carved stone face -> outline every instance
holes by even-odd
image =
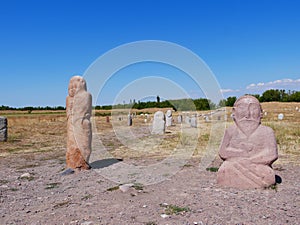
[[[234,105],[233,112],[235,124],[240,128],[242,132],[248,136],[252,134],[257,128],[261,122],[262,112],[261,107],[259,102],[255,97],[251,96],[244,96],[240,98],[239,98]]]
[[[78,76],[73,76],[75,77],[72,77],[69,83],[68,89],[68,93],[70,97],[74,97],[76,93],[77,93],[82,90],[87,90],[86,83],[86,82],[82,77]]]

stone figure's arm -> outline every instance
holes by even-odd
[[[233,129],[229,129],[226,129],[222,142],[219,152],[219,155],[222,160],[225,160],[231,158],[248,157],[249,155],[247,150],[239,148],[235,148],[231,146],[230,145],[233,133]]]
[[[86,111],[83,118],[82,117],[82,122],[83,124],[84,120],[88,120],[89,121],[92,114],[92,97],[90,93],[88,93],[86,102],[85,103],[85,107]]]
[[[250,159],[252,163],[264,164],[265,165],[270,165],[275,161],[276,161],[278,157],[278,153],[276,139],[273,130],[272,130],[269,128],[265,134],[265,139],[264,137],[265,142],[263,146],[263,149],[259,149],[259,153],[252,156]]]

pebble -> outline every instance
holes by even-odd
[[[161,214],[161,217],[164,218],[168,218],[170,216],[166,214]]]
[[[93,221],[86,221],[82,223],[80,224],[82,225],[92,225],[93,223]]]
[[[31,177],[30,173],[25,173],[21,175],[20,178],[30,178]]]
[[[122,192],[126,192],[134,185],[132,184],[122,184],[124,185],[120,185],[119,188]]]

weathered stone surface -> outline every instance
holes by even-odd
[[[193,115],[190,120],[190,123],[191,127],[197,128],[197,119],[196,115]]]
[[[187,116],[185,118],[185,123],[190,125],[190,124],[191,120],[190,122],[190,118],[191,117]]]
[[[172,126],[172,110],[167,110],[166,115],[166,125],[167,127]]]
[[[132,126],[132,115],[130,114],[128,114],[128,116],[127,120],[128,126]]]
[[[162,111],[158,111],[154,114],[154,118],[152,128],[152,132],[150,133],[155,134],[164,134],[165,132],[165,117],[163,112]]]
[[[66,163],[68,168],[77,169],[89,169],[90,167],[89,163],[88,163],[91,152],[91,147],[92,133],[90,120],[92,107],[92,98],[91,94],[87,92],[86,83],[82,77],[78,76],[75,76],[71,78],[68,89],[69,94],[66,100],[67,122],[67,142]]]
[[[210,122],[210,120],[209,116],[204,116],[205,122]]]
[[[7,118],[3,117],[0,117],[0,141],[7,141]]]
[[[219,185],[244,189],[255,188],[263,188],[275,184],[275,174],[271,166],[274,161],[278,158],[276,139],[273,131],[271,128],[261,125],[262,110],[259,102],[255,97],[246,95],[240,98],[235,102],[233,110],[233,117],[235,124],[227,129],[226,130],[219,152],[220,156],[224,161],[219,170],[217,176],[217,181]]]
[[[177,121],[180,125],[182,122],[182,115],[178,115],[177,120]]]

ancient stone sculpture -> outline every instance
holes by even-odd
[[[127,122],[128,126],[132,126],[132,117],[134,117],[130,114],[128,114]]]
[[[7,141],[7,118],[5,117],[0,117],[0,139],[1,143],[3,141]]]
[[[68,168],[75,169],[89,169],[90,167],[89,163],[88,163],[91,152],[91,147],[92,133],[90,120],[92,107],[92,98],[91,94],[87,92],[86,82],[81,76],[75,76],[70,79],[68,90],[68,95],[66,99],[67,125],[67,142],[66,163]]]
[[[219,155],[224,161],[219,170],[217,176],[217,183],[222,186],[232,187],[244,189],[255,188],[264,188],[276,183],[275,178],[275,174],[271,166],[274,161],[278,158],[276,139],[273,131],[271,128],[261,125],[262,111],[259,101],[253,96],[246,95],[238,99],[235,103],[233,109],[233,117],[235,125],[227,128],[219,151]]]
[[[154,115],[153,125],[152,128],[152,132],[150,133],[155,134],[164,134],[165,132],[165,117],[163,112],[161,111],[157,111]]]
[[[172,110],[167,110],[166,115],[166,125],[167,127],[172,126]]]
[[[178,115],[177,119],[177,123],[180,124],[182,123],[182,115]]]
[[[190,123],[191,127],[197,128],[197,115],[193,115],[190,120]]]

